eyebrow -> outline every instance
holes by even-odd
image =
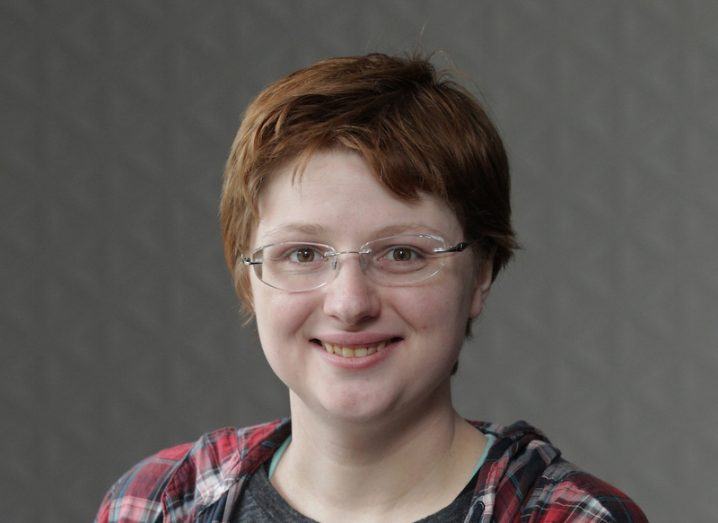
[[[406,223],[404,224],[397,224],[381,228],[374,233],[376,238],[380,238],[385,236],[389,236],[409,232],[427,232],[436,234],[442,237],[444,233],[436,229],[425,224],[417,223]]]
[[[326,235],[327,229],[322,225],[315,223],[309,223],[296,222],[281,224],[267,231],[263,237],[270,238],[289,233],[300,233],[315,237],[321,237]],[[443,237],[444,233],[434,228],[422,223],[404,223],[400,224],[395,224],[383,227],[373,232],[373,238],[380,238],[409,232],[424,232],[433,233]]]
[[[280,234],[296,232],[316,236],[321,236],[326,230],[323,226],[313,223],[284,223],[270,229],[265,233],[264,237],[272,237]]]

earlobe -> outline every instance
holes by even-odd
[[[471,319],[478,317],[482,311],[489,294],[492,282],[493,271],[492,270],[493,265],[490,259],[482,262],[475,284],[474,292],[472,299],[470,314]]]

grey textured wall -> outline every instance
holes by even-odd
[[[503,422],[524,418],[542,428],[571,460],[629,492],[655,521],[705,521],[715,517],[715,470],[718,466],[718,394],[714,383],[718,370],[718,243],[715,224],[718,213],[718,4],[711,1],[524,1],[440,2],[402,0],[350,2],[265,0],[226,2],[116,1],[5,1],[0,4],[0,274],[2,499],[4,521],[88,521],[109,484],[137,460],[162,447],[192,439],[212,428],[258,422],[288,413],[284,391],[264,362],[251,328],[241,328],[230,281],[223,266],[216,212],[223,163],[244,106],[269,81],[319,58],[379,50],[399,53],[420,43],[427,49],[442,49],[483,95],[509,146],[513,167],[516,226],[524,249],[496,287],[473,340],[465,348],[455,390],[463,415]]]

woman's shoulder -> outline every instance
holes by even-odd
[[[477,494],[497,509],[534,521],[565,521],[580,516],[582,521],[610,521],[643,522],[648,520],[634,501],[619,489],[574,465],[563,457],[560,450],[554,446],[542,432],[523,420],[507,426],[483,422],[471,422],[478,428],[496,438],[487,456],[486,465],[480,472]]]
[[[161,498],[165,491],[168,483],[193,446],[193,443],[184,443],[160,451],[140,461],[127,471],[112,485],[103,498],[96,517],[95,522],[104,522],[125,520],[138,522],[155,521],[158,515],[162,514]]]
[[[539,520],[562,521],[580,513],[588,521],[646,522],[647,518],[637,504],[626,494],[616,487],[561,458],[548,465],[536,481],[522,510],[522,514],[530,514]]]
[[[272,454],[284,432],[289,430],[289,422],[284,418],[267,423],[241,428],[223,428],[205,434],[194,442],[177,445],[160,451],[140,461],[118,479],[111,487],[103,499],[96,517],[96,522],[122,521],[141,522],[155,521],[171,513],[190,514],[199,508],[212,503],[224,494],[233,481],[254,469]]]

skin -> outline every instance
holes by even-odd
[[[270,366],[289,389],[293,438],[271,481],[284,498],[301,513],[320,521],[414,521],[447,506],[465,486],[486,442],[484,436],[456,414],[451,402],[450,374],[463,342],[466,321],[480,314],[491,286],[491,267],[487,263],[477,272],[471,249],[448,257],[442,270],[431,279],[411,287],[389,287],[373,284],[362,272],[356,255],[342,255],[338,275],[323,288],[301,293],[289,293],[268,287],[251,274],[251,286],[260,341]],[[382,228],[411,223],[410,232],[434,232],[446,239],[449,246],[465,239],[455,215],[443,202],[428,194],[416,202],[401,201],[377,182],[364,160],[354,152],[338,149],[315,154],[301,177],[292,182],[292,164],[274,172],[259,199],[259,221],[251,241],[254,248],[277,241],[297,240],[327,243],[339,250],[354,250],[365,242],[384,236]],[[324,350],[311,340],[344,339],[348,336],[395,339],[380,360],[366,368],[346,369],[327,358]],[[311,225],[315,231],[296,232],[297,225]]]

